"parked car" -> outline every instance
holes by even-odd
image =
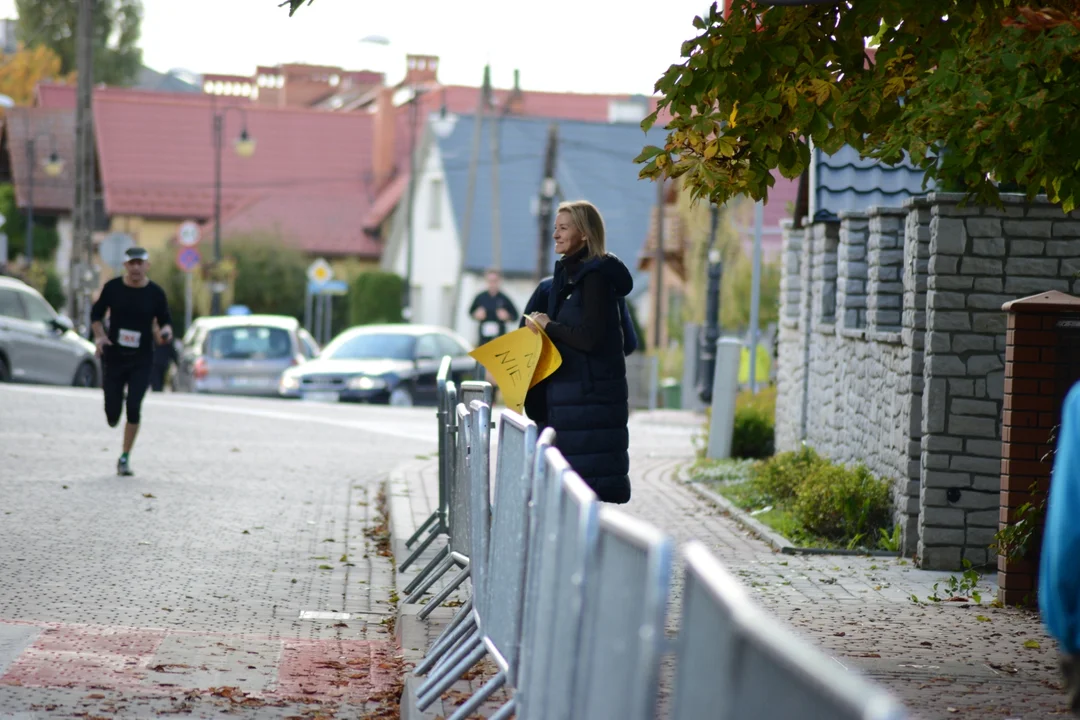
[[[0,277],[0,382],[21,382],[98,387],[101,376],[101,368],[94,344],[76,334],[71,319],[56,312],[36,290],[16,278]]]
[[[467,341],[446,328],[406,324],[356,326],[335,337],[315,360],[283,372],[279,390],[282,396],[332,402],[341,401],[364,402],[402,406],[435,404],[436,395],[436,377],[441,359],[448,354],[452,359],[451,369],[456,382],[471,377],[476,369],[476,362],[467,354],[473,349]]]
[[[317,343],[295,318],[275,315],[238,315],[197,318],[189,328],[183,338],[175,379],[176,390],[186,392],[276,396],[282,371],[310,360],[319,352]]]

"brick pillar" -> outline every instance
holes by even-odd
[[[1039,503],[1048,491],[1052,464],[1041,460],[1049,451],[1050,432],[1060,421],[1061,405],[1068,390],[1080,377],[1080,298],[1055,291],[1007,302],[1002,308],[1007,312],[1006,360],[1002,430],[1002,447],[999,528],[1015,520],[1014,513],[1023,503]],[[1009,561],[1003,556],[998,557],[998,598],[1004,604],[1018,604],[1034,601],[1036,587],[1041,527],[1030,544],[1026,559]]]

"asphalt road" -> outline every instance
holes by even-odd
[[[100,391],[0,385],[0,718],[143,717],[176,712],[192,717],[216,717],[223,711],[253,717],[386,715],[400,673],[388,623],[394,604],[391,560],[378,552],[378,490],[396,463],[435,451],[434,409],[410,409],[168,394],[149,396],[144,404],[142,430],[131,459],[136,476],[122,479],[114,474],[123,434],[105,424]]]

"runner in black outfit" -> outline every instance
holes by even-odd
[[[157,319],[163,343],[172,340],[171,318],[165,292],[148,278],[149,256],[145,249],[135,247],[126,250],[125,275],[106,282],[91,312],[92,328],[99,355],[103,358],[103,383],[105,411],[109,427],[117,427],[124,406],[125,385],[127,392],[123,452],[118,461],[117,474],[125,476],[133,475],[129,458],[139,428],[141,404],[150,382],[153,358],[153,320]],[[109,328],[106,333],[103,322],[107,310],[109,314]]]

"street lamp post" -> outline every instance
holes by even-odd
[[[241,115],[242,127],[240,135],[235,144],[235,151],[239,157],[248,157],[254,152],[255,142],[249,135],[247,130],[246,111],[240,106],[227,106],[220,111],[215,111],[213,117],[213,138],[215,149],[214,245],[214,265],[216,270],[222,261],[221,242],[221,201],[222,183],[221,176],[224,121],[229,110],[238,110]],[[212,276],[211,281],[212,298],[211,305],[211,315],[221,315],[221,296],[223,289],[220,279]]]
[[[27,216],[25,246],[24,250],[28,267],[33,263],[33,233],[34,225],[33,204],[34,174],[36,154],[36,141],[46,135],[40,135],[36,137],[28,138],[26,142],[27,170],[28,175],[27,192]],[[52,147],[49,157],[42,161],[42,168],[48,177],[58,177],[63,169],[63,162],[60,158],[55,148],[55,139],[50,133],[48,137]]]

